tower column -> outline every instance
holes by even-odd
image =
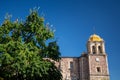
[[[102,43],[102,52],[104,55],[105,51],[105,47],[103,41]]]
[[[96,48],[96,54],[100,53],[98,51],[98,44],[97,43],[95,44]]]
[[[87,45],[87,50],[89,54],[92,54],[93,50],[92,52],[92,46],[90,42],[88,42]]]
[[[90,53],[91,55],[93,51],[92,50],[92,45],[90,45]]]

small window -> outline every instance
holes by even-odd
[[[95,68],[97,69],[97,72],[101,72],[101,68],[99,67]]]
[[[73,62],[70,62],[70,68],[72,71],[73,67]]]

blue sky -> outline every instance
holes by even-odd
[[[12,14],[12,20],[20,19],[25,20],[26,16],[29,15],[29,9],[36,7],[40,7],[39,14],[41,14],[45,17],[45,21],[46,23],[49,22],[55,28],[56,32],[55,31],[55,36],[58,41],[58,43],[60,47],[61,55],[64,56],[80,56],[83,51],[86,51],[86,43],[91,34],[94,34],[93,27],[95,27],[95,33],[102,37],[105,41],[106,52],[108,55],[109,67],[111,80],[120,80],[119,74],[120,72],[120,65],[119,60],[120,62],[120,56],[119,52],[120,48],[120,35],[119,37],[120,31],[120,1],[118,0],[1,0],[0,3],[0,24],[3,22],[5,14],[7,13]]]

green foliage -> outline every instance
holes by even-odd
[[[37,11],[32,11],[27,17],[25,21],[26,22],[21,22],[17,21],[13,22],[9,19],[6,19],[0,27],[0,76],[6,80],[61,80],[62,78],[60,71],[59,71],[55,65],[55,64],[48,60],[43,59],[45,58],[49,58],[56,61],[59,61],[60,57],[59,47],[56,42],[52,40],[51,39],[54,39],[54,33],[49,27],[49,26],[44,25],[44,18],[40,16],[39,16]],[[52,42],[47,42],[48,40]]]

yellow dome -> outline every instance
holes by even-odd
[[[98,36],[99,35],[94,34],[90,36],[89,41],[103,41],[103,39]]]

